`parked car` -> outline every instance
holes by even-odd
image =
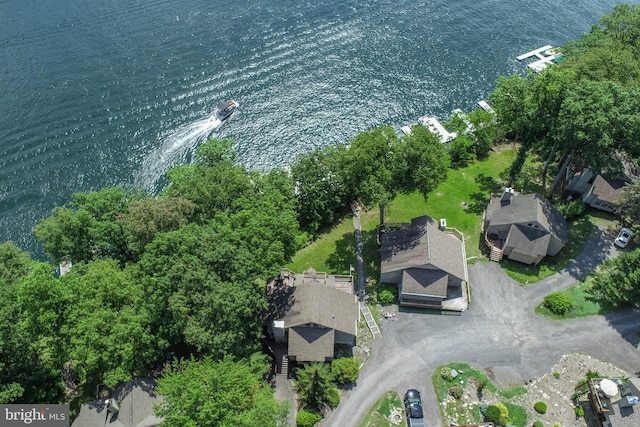
[[[407,423],[408,427],[426,427],[424,419],[421,396],[418,390],[414,389],[410,389],[405,393],[404,400],[405,410],[407,419]]]
[[[621,248],[625,248],[629,243],[632,239],[633,235],[633,233],[630,229],[626,228],[622,228],[615,239],[614,242],[615,245]]]

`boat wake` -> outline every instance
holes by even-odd
[[[219,128],[224,123],[214,116],[207,118],[185,125],[170,131],[160,138],[160,140],[155,149],[146,155],[142,163],[141,170],[136,179],[136,185],[152,193],[156,193],[158,184],[161,179],[171,167],[177,164],[184,164],[191,160],[194,156],[197,146],[208,139],[213,131]]]

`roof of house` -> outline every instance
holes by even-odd
[[[356,335],[356,324],[359,318],[359,306],[355,295],[347,293],[335,288],[320,283],[309,282],[296,285],[293,294],[293,299],[291,307],[281,320],[285,321],[285,328],[292,328],[298,326],[303,326],[311,323],[351,334]]]
[[[607,417],[612,427],[637,427],[640,423],[640,405],[629,406],[625,407],[620,407],[620,404],[625,397],[617,401],[611,405],[611,411],[609,412]],[[630,378],[629,381],[636,397],[640,397],[635,394],[640,387],[640,379],[636,378]]]
[[[551,238],[551,234],[545,230],[538,229],[520,224],[512,224],[509,234],[509,246],[513,248],[513,251],[535,257],[539,255],[546,255],[549,244]]]
[[[565,219],[559,211],[552,206],[550,202],[537,193],[512,196],[507,200],[503,200],[503,197],[492,197],[487,208],[486,215],[486,219],[489,223],[488,227],[499,225],[518,224],[539,224],[542,228],[550,233],[564,243],[568,242],[568,228]]]
[[[288,350],[289,354],[295,355],[297,361],[317,361],[324,362],[329,358],[333,358],[334,354],[335,334],[335,329],[307,327],[298,326],[300,327],[293,327],[289,329]]]
[[[381,254],[381,274],[390,272],[409,269],[415,267],[431,266],[454,276],[462,280],[466,280],[465,267],[465,262],[461,241],[454,236],[439,229],[437,223],[427,215],[413,219],[410,225],[399,229],[384,233],[382,237]]]
[[[600,200],[615,204],[616,204],[622,193],[622,190],[626,183],[621,179],[614,179],[605,177],[601,175],[597,175],[592,186],[592,193]]]
[[[442,270],[438,270],[418,268],[411,268],[403,271],[402,284],[402,290],[403,294],[416,294],[445,299],[447,296],[447,289],[450,275]]]
[[[135,378],[129,382],[118,385],[113,393],[113,398],[119,403],[119,410],[116,415],[108,411],[104,400],[96,400],[82,405],[78,416],[74,421],[71,427],[103,427],[107,424],[111,427],[152,427],[160,425],[162,418],[154,417],[153,406],[161,403],[164,399],[155,393],[156,382],[152,379],[146,378]]]

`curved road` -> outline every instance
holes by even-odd
[[[470,308],[459,317],[400,312],[394,320],[383,320],[383,338],[375,341],[371,356],[362,369],[357,385],[344,397],[335,411],[324,420],[323,425],[337,427],[357,426],[375,402],[388,390],[395,390],[401,397],[408,388],[416,388],[422,392],[427,427],[442,427],[437,399],[432,391],[431,375],[439,365],[454,362],[463,362],[484,370],[493,381],[502,386],[522,385],[526,380],[546,373],[567,352],[581,352],[609,362],[633,375],[640,370],[640,354],[636,347],[635,333],[640,330],[640,310],[631,310],[608,315],[558,321],[538,317],[533,310],[549,292],[571,287],[609,257],[618,253],[611,243],[612,239],[598,230],[589,240],[583,253],[563,271],[534,285],[524,288],[504,274],[498,264],[482,262],[468,266],[473,299]]]

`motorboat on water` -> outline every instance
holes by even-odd
[[[218,104],[216,113],[216,117],[221,121],[228,119],[236,110],[238,106],[238,102],[231,100],[226,100],[228,101],[223,101]]]

